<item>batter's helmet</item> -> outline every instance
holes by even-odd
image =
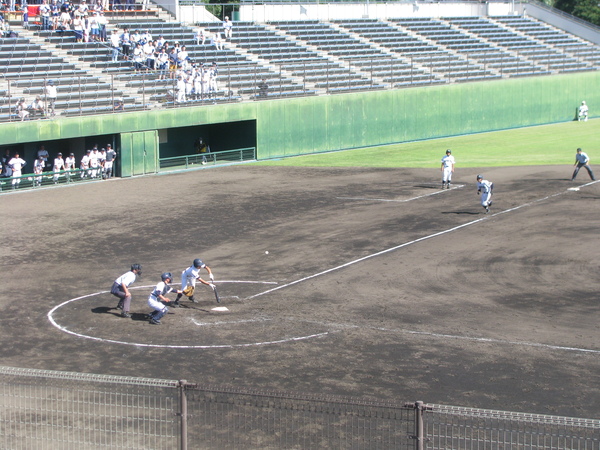
[[[172,274],[170,272],[166,272],[162,274],[161,275],[161,279],[163,282],[167,280],[168,279],[172,280]]]
[[[193,266],[196,268],[202,268],[202,267],[204,264],[202,260],[198,258],[193,261]]]
[[[141,275],[142,271],[142,266],[139,264],[133,264],[131,267],[131,271],[137,270],[137,274],[140,275]]]
[[[448,149],[447,148],[446,153],[452,153],[450,149]]]
[[[483,179],[483,176],[480,174],[477,175],[477,180],[482,179]]]

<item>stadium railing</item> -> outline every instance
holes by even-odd
[[[184,380],[170,380],[5,367],[0,367],[0,448],[91,448],[138,449],[159,448],[180,449],[213,448],[310,449],[315,448],[408,449],[533,449],[540,450],[573,449],[600,450],[600,420],[439,405],[420,402],[404,403],[327,395],[303,394],[195,384]]]
[[[198,153],[190,155],[186,155],[174,157],[162,158],[159,159],[159,171],[171,171],[187,169],[193,166],[213,165],[252,161],[256,160],[256,147],[235,150],[215,152]]]

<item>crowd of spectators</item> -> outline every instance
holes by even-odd
[[[117,154],[110,143],[104,148],[99,149],[97,145],[86,151],[77,164],[75,153],[70,153],[64,160],[62,152],[57,152],[55,158],[50,163],[50,154],[43,145],[39,148],[35,159],[32,164],[32,177],[27,177],[27,181],[31,181],[33,186],[40,186],[45,175],[57,185],[62,179],[66,181],[75,181],[75,177],[82,179],[109,179],[113,177],[113,168]],[[4,155],[0,159],[0,178],[11,179],[12,188],[17,189],[24,178],[23,173],[28,163],[23,159],[18,151],[12,152],[7,148]]]

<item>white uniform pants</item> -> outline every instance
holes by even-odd
[[[160,312],[164,312],[168,311],[168,308],[154,296],[150,295],[148,298],[148,305],[154,310]]]
[[[446,168],[444,168],[442,174],[442,179],[443,183],[449,183],[451,182],[452,174],[452,168],[450,167]]]
[[[487,207],[490,204],[492,196],[492,192],[491,191],[489,192],[482,192],[481,197],[481,204],[483,207]]]

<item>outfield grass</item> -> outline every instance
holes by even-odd
[[[459,167],[483,167],[572,164],[575,159],[576,148],[580,147],[589,155],[592,166],[596,160],[600,163],[600,150],[598,146],[598,133],[600,125],[600,118],[586,122],[571,122],[438,139],[309,155],[260,162],[256,164],[276,166],[337,167],[397,167],[420,168],[437,167],[446,150],[450,147]]]

